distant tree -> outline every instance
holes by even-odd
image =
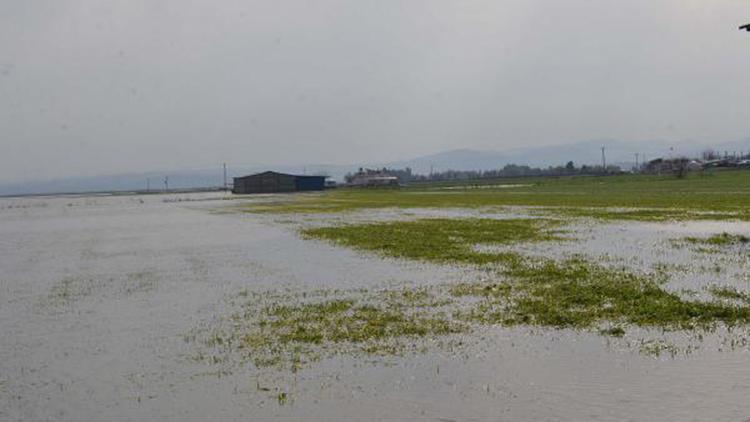
[[[684,164],[686,163],[678,162],[674,164],[674,173],[677,178],[684,178],[687,172],[687,166]]]
[[[712,149],[707,149],[702,152],[702,156],[703,160],[714,160],[719,158],[719,154],[715,151]]]

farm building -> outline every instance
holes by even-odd
[[[360,168],[358,172],[354,174],[347,175],[347,185],[359,187],[372,187],[395,186],[399,185],[398,177],[391,174],[386,169],[380,170],[364,169]]]
[[[266,172],[234,178],[233,193],[238,194],[265,193],[307,191],[324,190],[326,176],[317,176],[295,175],[281,173],[270,171]]]
[[[349,184],[350,186],[367,187],[396,186],[398,186],[398,179],[396,176],[380,175],[365,175],[363,176],[357,176],[353,177]]]
[[[704,169],[704,164],[699,161],[690,159],[683,157],[677,158],[658,158],[650,161],[643,167],[643,171],[650,173],[658,174],[681,173],[687,171],[698,171]]]

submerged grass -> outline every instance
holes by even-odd
[[[706,237],[700,237],[690,236],[670,240],[673,247],[678,248],[688,247],[695,252],[710,254],[718,254],[737,247],[750,244],[750,238],[744,235],[723,232]],[[719,265],[718,270],[722,269]],[[741,249],[737,249],[739,252]]]
[[[456,320],[442,310],[453,302],[447,298],[438,299],[432,289],[418,288],[412,291],[407,289],[384,290],[373,293],[361,290],[348,292],[322,291],[297,295],[251,294],[243,293],[247,299],[239,312],[231,316],[231,324],[223,330],[216,330],[204,339],[204,344],[214,349],[214,353],[203,353],[199,359],[217,363],[225,362],[231,354],[239,352],[241,360],[251,360],[256,367],[283,367],[296,370],[323,356],[345,353],[350,354],[397,354],[424,337],[432,338],[464,332],[468,327],[466,323]]]
[[[750,305],[750,293],[740,291],[733,287],[727,286],[712,286],[709,290],[711,294],[718,298],[723,299],[737,300],[745,303]]]
[[[80,277],[65,277],[51,287],[49,292],[45,297],[40,298],[39,305],[43,308],[52,308],[72,305],[85,298],[89,297],[102,290],[110,280],[105,280],[96,278]]]
[[[549,232],[549,222],[529,219],[501,220],[466,219],[462,220],[428,219],[409,222],[393,222],[313,229],[306,232],[308,236],[326,239],[351,247],[378,252],[388,256],[430,261],[486,265],[496,264],[504,282],[466,283],[451,286],[450,293],[456,298],[472,296],[484,299],[469,310],[456,313],[464,319],[484,323],[511,325],[528,324],[557,327],[590,328],[607,321],[668,328],[691,328],[720,322],[730,325],[750,321],[750,308],[717,302],[689,301],[663,288],[664,274],[636,274],[624,268],[612,268],[593,263],[579,256],[559,261],[551,259],[526,257],[513,252],[489,253],[477,251],[472,247],[478,243],[507,243],[556,239],[556,235]]]
[[[258,368],[269,367],[296,371],[319,359],[336,355],[398,355],[408,351],[426,351],[429,345],[451,344],[436,339],[472,331],[488,325],[516,326],[520,325],[593,330],[605,336],[623,337],[628,326],[667,329],[709,329],[720,323],[731,326],[750,323],[750,295],[730,288],[715,288],[711,290],[714,296],[723,300],[707,302],[683,299],[677,294],[665,290],[661,279],[631,273],[623,269],[606,268],[578,257],[560,261],[507,254],[502,257],[501,281],[452,284],[376,291],[325,291],[279,294],[241,292],[238,296],[243,302],[240,311],[232,315],[228,324],[201,337],[210,350],[200,352],[195,359],[215,364],[225,364],[232,361],[251,362]],[[642,353],[657,355],[664,350],[658,342],[647,341],[641,348]],[[198,337],[194,334],[185,341],[194,341]]]
[[[270,328],[260,335],[275,337],[265,341],[276,341],[283,344],[292,342],[320,344],[324,342],[343,343],[341,342],[361,343],[408,336],[443,335],[460,331],[460,326],[444,318],[422,316],[399,309],[389,308],[379,305],[358,303],[353,300],[333,300],[328,302],[276,307],[266,312],[268,319],[263,321]]]
[[[732,234],[725,232],[713,235],[707,238],[695,237],[685,237],[683,240],[688,243],[693,244],[698,244],[712,246],[730,246],[734,245],[747,244],[750,240],[747,236],[738,234]]]
[[[582,207],[559,207],[557,208],[544,208],[534,211],[543,215],[553,215],[561,217],[590,218],[601,220],[646,221],[654,222],[675,221],[700,220],[731,220],[745,218],[737,211],[728,212],[706,211],[684,209],[666,208],[616,208],[602,207],[598,208]]]
[[[294,371],[317,359],[338,354],[365,354],[390,355],[423,348],[437,338],[454,335],[490,325],[514,326],[519,325],[592,330],[606,336],[623,337],[629,326],[665,329],[710,329],[719,324],[730,326],[750,323],[750,294],[723,287],[711,288],[714,300],[706,301],[687,299],[677,293],[666,290],[667,271],[640,273],[621,267],[606,266],[575,256],[560,260],[522,255],[513,251],[512,244],[563,240],[560,221],[545,219],[511,219],[503,220],[473,218],[469,219],[430,219],[362,224],[306,229],[305,236],[391,257],[480,267],[484,271],[498,275],[489,281],[430,286],[413,286],[384,290],[322,291],[273,294],[242,291],[235,298],[242,303],[228,325],[213,331],[203,342],[213,350],[202,354],[200,359],[220,364],[235,356],[251,361],[258,367],[288,368]],[[657,342],[644,342],[640,350],[646,354],[674,353],[673,347]],[[746,241],[729,235],[721,235],[708,241],[718,244]],[[507,245],[503,252],[492,253],[476,246],[487,244]]]

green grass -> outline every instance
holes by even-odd
[[[467,208],[513,206],[561,207],[561,212],[571,215],[611,219],[662,220],[672,219],[679,220],[700,218],[715,219],[750,219],[750,171],[738,170],[734,171],[721,171],[708,175],[693,175],[680,179],[668,176],[638,175],[523,178],[490,180],[479,183],[425,184],[396,189],[337,189],[318,194],[290,195],[279,201],[242,205],[241,209],[249,212],[268,213],[325,213],[389,207],[402,208]]]
[[[623,322],[639,326],[653,326],[667,328],[689,328],[721,322],[730,325],[747,322],[750,318],[750,308],[717,302],[703,302],[686,300],[662,287],[665,279],[663,274],[637,274],[625,269],[610,268],[576,257],[560,261],[544,258],[530,258],[511,251],[496,253],[479,252],[472,246],[483,243],[512,243],[556,239],[549,231],[550,222],[530,219],[500,220],[470,219],[426,219],[407,222],[392,222],[312,229],[305,232],[309,236],[326,239],[351,247],[378,252],[387,256],[443,263],[447,262],[477,265],[497,264],[502,280],[485,283],[464,283],[452,286],[449,293],[458,298],[472,296],[483,299],[467,312],[458,312],[462,318],[481,323],[510,325],[525,324],[556,327],[591,328],[605,322]]]
[[[460,326],[444,318],[428,317],[406,312],[402,309],[390,308],[380,305],[358,303],[354,300],[333,300],[327,302],[276,307],[266,312],[268,330],[264,330],[265,335],[275,337],[265,340],[286,344],[291,342],[316,344],[349,342],[358,343],[409,336],[444,335],[460,331]],[[256,343],[256,339],[249,341],[245,338],[246,343]]]
[[[673,239],[669,239],[674,248],[682,248],[687,247],[696,252],[708,254],[718,254],[726,252],[734,247],[742,245],[748,245],[750,238],[744,235],[734,234],[724,232],[706,237],[698,237],[692,236]],[[715,267],[720,270],[720,266]]]
[[[623,327],[619,326],[611,326],[613,327],[608,327],[600,330],[600,333],[604,335],[615,337],[623,337],[626,333],[625,329]]]
[[[656,208],[640,208],[636,209],[624,208],[619,208],[561,207],[555,208],[545,207],[534,211],[536,213],[546,215],[553,215],[561,217],[593,218],[604,220],[647,221],[659,222],[668,221],[703,220],[728,220],[746,218],[743,213],[736,211],[727,211],[723,212],[719,211],[669,208],[660,209]]]
[[[372,291],[364,289],[348,291],[324,290],[296,292],[239,292],[234,300],[241,302],[240,308],[221,329],[209,331],[202,343],[211,349],[199,352],[197,359],[214,364],[225,364],[234,354],[258,367],[286,368],[296,371],[321,358],[339,354],[394,355],[409,350],[426,350],[426,344],[442,345],[441,337],[478,330],[490,325],[513,326],[524,325],[589,330],[608,336],[623,337],[632,326],[673,330],[709,329],[721,323],[729,327],[750,323],[750,295],[725,286],[709,289],[717,300],[705,301],[687,299],[664,288],[667,279],[663,273],[636,273],[624,268],[607,267],[579,257],[557,260],[541,257],[529,257],[510,251],[494,254],[477,252],[469,246],[475,242],[501,239],[505,242],[534,241],[549,238],[544,227],[548,222],[536,220],[463,220],[449,221],[429,219],[397,224],[398,230],[392,230],[395,222],[330,228],[316,233],[354,247],[375,251],[388,256],[403,257],[403,247],[427,238],[447,254],[435,253],[432,248],[418,247],[410,249],[409,259],[477,265],[498,274],[493,280],[428,286],[414,286]],[[650,341],[644,343],[640,352],[657,355],[663,351],[675,353],[673,346]],[[526,235],[510,238],[498,235],[515,226],[525,227]],[[458,228],[478,222],[482,230],[463,232]],[[374,243],[368,235],[377,232],[380,239]],[[197,334],[191,334],[185,341],[194,341]]]
[[[466,323],[453,318],[442,310],[453,303],[449,297],[438,298],[434,289],[420,287],[413,289],[382,290],[372,293],[362,290],[344,292],[330,291],[304,292],[300,294],[276,294],[272,292],[247,294],[243,292],[239,295],[244,301],[240,311],[232,315],[230,322],[224,329],[212,330],[204,337],[202,343],[213,350],[200,353],[198,359],[212,363],[224,363],[232,353],[240,353],[243,360],[251,360],[256,367],[285,367],[295,371],[322,357],[341,353],[354,354],[360,353],[386,355],[397,354],[424,337],[434,338],[464,332],[469,328]],[[195,341],[197,334],[186,336],[186,341]]]
[[[723,299],[737,300],[745,303],[750,304],[750,293],[740,291],[733,287],[724,286],[722,287],[716,286],[712,286],[709,290],[715,297]]]
[[[257,367],[271,367],[296,371],[321,358],[340,354],[355,355],[396,355],[408,350],[424,351],[427,344],[440,346],[442,337],[479,330],[491,325],[514,326],[520,325],[591,330],[606,336],[623,337],[628,326],[668,329],[709,329],[719,323],[731,326],[750,323],[750,296],[730,288],[715,288],[710,290],[719,301],[687,300],[662,288],[664,280],[619,269],[607,268],[578,257],[559,261],[543,258],[532,258],[510,253],[498,256],[503,268],[497,281],[410,287],[374,291],[360,290],[342,292],[326,290],[278,294],[273,292],[251,293],[240,292],[237,298],[244,302],[223,329],[212,331],[202,342],[212,350],[199,352],[197,360],[225,365],[231,354],[239,354],[242,362],[249,360]],[[646,341],[641,349],[643,353],[657,355],[664,350],[659,342]],[[191,334],[185,341],[194,341],[197,335]],[[421,339],[429,339],[429,343],[421,343]]]
[[[674,357],[680,352],[679,348],[675,345],[670,343],[663,340],[641,340],[640,351],[643,354],[658,357],[662,355],[660,354],[667,353],[673,357]]]
[[[287,403],[289,399],[288,394],[285,392],[281,392],[277,394],[277,400],[278,404],[282,406],[286,404],[288,404]]]
[[[560,261],[519,257],[514,260],[505,259],[505,269],[502,274],[510,281],[501,290],[504,294],[488,296],[484,292],[485,287],[481,282],[473,287],[475,295],[486,299],[473,308],[465,317],[481,322],[506,325],[527,324],[566,328],[592,328],[604,322],[622,322],[645,327],[678,328],[693,328],[699,326],[708,326],[717,322],[733,325],[750,321],[750,307],[714,302],[705,302],[686,300],[662,287],[661,281],[650,276],[636,274],[624,269],[607,268],[578,257]]]
[[[750,240],[747,236],[723,232],[723,233],[713,235],[707,238],[695,237],[686,237],[681,240],[691,244],[698,244],[710,246],[729,246],[743,244],[747,244]]]
[[[411,221],[403,221],[308,229],[302,232],[304,236],[332,241],[338,244],[363,250],[376,251],[388,256],[402,258],[428,260],[435,262],[458,262],[480,264],[496,261],[498,255],[478,252],[473,249],[474,245],[489,244],[509,244],[519,242],[562,240],[557,229],[559,222],[540,219],[449,219],[442,218]]]

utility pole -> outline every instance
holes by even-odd
[[[633,154],[635,155],[635,167],[636,171],[639,169],[638,164],[638,153]]]
[[[227,167],[226,163],[223,163],[223,187],[226,192],[227,189]]]
[[[602,155],[602,168],[604,173],[606,173],[606,165],[605,150],[605,146],[601,147]]]
[[[169,181],[168,176],[165,176],[164,178],[165,192],[168,192],[169,188],[168,183]]]

